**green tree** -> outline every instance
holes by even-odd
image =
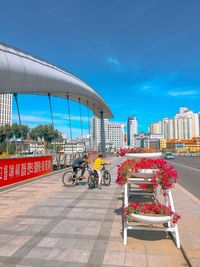
[[[5,142],[0,142],[0,154],[3,154],[1,153],[6,152],[6,142],[4,141]]]
[[[0,142],[2,143],[6,140],[6,136],[5,127],[4,126],[0,126]]]
[[[4,126],[4,130],[6,135],[6,139],[9,140],[13,137],[13,126],[8,124]]]
[[[16,141],[15,144],[10,141],[18,139],[24,140],[26,139],[28,134],[30,134],[31,138],[32,138],[37,141],[40,140],[44,142],[45,142],[45,147],[48,148],[53,140],[59,138],[61,135],[59,131],[58,130],[53,128],[52,125],[39,125],[36,127],[30,130],[30,128],[29,127],[25,125],[21,125],[14,123],[15,124],[11,125],[0,126],[0,153],[6,152],[13,153],[15,152],[16,148]]]
[[[33,139],[37,141],[40,140],[45,142],[46,146],[46,148],[50,146],[49,145],[53,140],[58,138],[61,135],[59,131],[58,130],[53,128],[52,125],[38,125],[30,131],[30,135]]]
[[[14,154],[16,151],[16,147],[14,143],[15,142],[8,142],[7,146],[7,150],[9,154]]]
[[[26,139],[27,136],[30,130],[28,126],[24,125],[19,125],[15,123],[16,124],[10,125],[0,126],[0,144],[1,142],[0,149],[0,153],[7,152],[12,154],[15,152],[16,148],[16,144],[12,143],[11,140],[14,139],[22,139],[22,140]]]
[[[11,127],[12,128],[11,130],[11,134],[9,134],[13,137],[11,138],[20,139],[24,139],[22,140],[26,139],[28,134],[30,130],[30,128],[26,125],[13,124]]]

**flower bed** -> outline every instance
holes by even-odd
[[[124,148],[120,150],[119,155],[121,156],[125,156],[125,154],[140,153],[151,153],[156,152],[152,149],[148,148],[132,148],[128,149]]]
[[[166,206],[162,204],[157,201],[153,202],[149,202],[143,203],[138,202],[136,203],[129,203],[129,206],[123,209],[123,216],[126,220],[130,221],[134,218],[144,221],[145,221],[145,217],[143,216],[156,217],[165,217],[164,220],[159,220],[151,218],[151,221],[160,222],[162,222],[172,220],[173,225],[174,224],[178,223],[177,222],[181,217],[177,214],[172,211],[171,208]],[[141,215],[141,217],[137,216],[134,217],[134,214],[139,215]],[[147,218],[146,221],[149,221]]]
[[[134,176],[135,174],[135,163],[137,163],[133,160],[127,160],[122,163],[122,164],[116,166],[118,167],[116,183],[120,185],[122,185],[126,183],[129,178]]]
[[[175,171],[173,166],[168,166],[167,162],[165,160],[161,159],[148,159],[144,158],[137,162],[133,160],[129,160],[129,159],[123,162],[122,164],[118,165],[118,169],[116,183],[120,185],[122,185],[126,183],[129,178],[134,177],[135,177],[136,174],[140,172],[140,170],[150,169],[154,170],[152,173],[151,179],[151,183],[153,187],[157,187],[158,185],[159,184],[163,190],[169,189],[173,187],[177,180],[177,172]],[[146,185],[148,184],[144,183],[139,186],[144,189]]]
[[[154,153],[150,152],[152,153],[131,153],[125,154],[125,157],[131,159],[137,160],[137,161],[142,159],[143,158],[155,159],[159,159],[161,157],[162,153],[160,152],[152,152]]]
[[[141,189],[142,189],[146,192],[148,193],[152,193],[155,192],[156,186],[157,188],[157,183],[155,184],[148,184],[144,183],[139,185]]]

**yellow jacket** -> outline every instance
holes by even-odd
[[[93,168],[96,170],[101,170],[102,168],[102,164],[106,163],[105,162],[102,158],[97,158],[94,163]]]

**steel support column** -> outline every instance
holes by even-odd
[[[106,157],[106,153],[105,140],[105,134],[104,119],[104,115],[103,111],[100,111],[100,117],[101,133],[101,150],[104,157]]]
[[[55,153],[56,155],[56,145],[55,141],[56,143],[55,132],[54,121],[53,114],[52,103],[51,99],[51,95],[52,94],[48,93],[48,97],[50,109],[51,118],[52,126],[54,133],[54,137],[53,152],[53,158],[54,156],[56,159]],[[58,164],[57,166],[59,166]]]
[[[51,120],[53,129],[54,131],[54,125],[53,112],[52,106],[51,97],[50,93],[48,93],[49,104],[50,108]]]
[[[15,92],[13,95],[15,100],[18,114],[19,121],[19,125],[21,125],[21,119],[19,107],[18,98],[18,96]]]
[[[87,111],[88,125],[88,129],[89,143],[89,152],[90,152],[92,148],[91,143],[92,133],[91,135],[90,121],[90,117],[88,103],[88,99],[87,102]]]

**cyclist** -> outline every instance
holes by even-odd
[[[81,175],[79,179],[81,180],[86,178],[84,177],[85,169],[85,164],[90,163],[90,160],[89,160],[87,155],[83,155],[85,156],[77,158],[73,161],[72,165],[74,173],[75,172],[79,169],[81,169]]]
[[[98,173],[99,180],[98,181],[98,188],[101,189],[102,189],[102,174],[101,169],[102,171],[102,166],[103,164],[108,165],[112,164],[108,162],[106,162],[104,161],[103,156],[104,155],[99,155],[97,159],[95,161],[93,166],[94,170]]]

